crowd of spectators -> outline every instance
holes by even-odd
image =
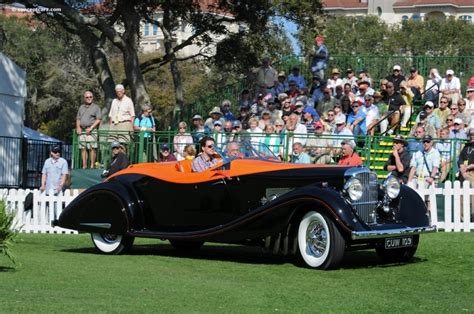
[[[328,50],[324,44],[324,38],[318,36],[315,40],[316,45],[311,67],[313,75],[310,82],[306,81],[298,66],[293,66],[288,75],[273,68],[269,58],[264,58],[260,67],[254,69],[255,79],[253,88],[242,90],[237,103],[233,104],[227,99],[206,114],[202,113],[193,115],[190,127],[184,120],[180,122],[172,143],[160,148],[160,160],[175,160],[192,159],[200,148],[195,146],[205,136],[210,136],[217,147],[224,149],[228,143],[244,139],[265,144],[282,160],[298,163],[337,163],[345,165],[361,165],[362,160],[357,151],[366,136],[391,135],[400,128],[410,129],[408,136],[394,141],[393,153],[387,162],[386,169],[399,176],[401,183],[415,178],[446,178],[452,164],[453,155],[457,159],[464,145],[459,141],[453,143],[452,139],[467,140],[474,123],[474,82],[470,82],[463,96],[461,85],[453,70],[448,69],[442,78],[437,69],[431,69],[426,80],[413,66],[406,74],[400,65],[393,65],[391,73],[377,83],[366,69],[355,70],[349,67],[343,71],[334,67],[327,73]],[[117,97],[113,102],[109,114],[111,130],[128,130],[145,133],[144,139],[151,140],[151,132],[156,130],[151,106],[144,106],[141,116],[135,117],[132,101],[125,95],[123,86],[117,85]],[[87,91],[77,117],[77,133],[82,141],[90,142],[100,121],[100,115],[92,101],[92,94]],[[83,168],[87,167],[87,150],[90,150],[90,161],[93,168],[96,146],[81,144],[83,159]],[[417,121],[412,125],[408,124],[413,113]],[[420,108],[414,108],[417,101],[425,104]],[[470,167],[458,167],[463,171],[470,171]]]

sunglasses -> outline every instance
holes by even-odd
[[[119,148],[119,147],[113,147],[112,150],[120,149]]]
[[[283,125],[275,125],[275,127],[283,127]]]
[[[211,145],[207,145],[206,147],[212,149],[214,148],[214,146],[212,143]]]
[[[179,129],[186,129],[186,127],[179,127]]]
[[[423,140],[423,143],[431,143],[431,141],[427,140]]]
[[[84,98],[88,99],[92,99],[94,97],[92,96],[87,96]]]
[[[359,108],[359,106],[355,105],[356,106],[351,106],[351,108]]]
[[[440,101],[440,103],[449,103],[446,101]]]
[[[446,121],[453,121],[453,119],[446,119]]]
[[[459,108],[449,108],[452,110],[457,110]]]

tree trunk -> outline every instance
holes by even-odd
[[[150,104],[150,98],[146,88],[144,79],[140,68],[140,64],[138,56],[140,24],[141,17],[139,15],[135,6],[135,1],[130,1],[120,0],[117,8],[121,14],[125,29],[122,37],[123,39],[123,47],[120,48],[122,52],[126,77],[131,91],[131,97],[135,106],[136,115],[140,114],[143,105]]]
[[[171,21],[171,16],[169,8],[170,4],[168,1],[166,5],[163,6],[163,24],[164,42],[165,52],[167,55],[171,55],[170,68],[173,80],[173,84],[175,89],[175,93],[176,101],[173,111],[173,124],[177,125],[178,122],[182,120],[183,116],[184,104],[184,94],[183,85],[181,77],[181,73],[177,63],[176,56],[173,51],[173,27]]]

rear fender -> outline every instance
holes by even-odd
[[[87,190],[74,199],[65,209],[60,216],[57,224],[61,227],[86,232],[96,233],[125,234],[129,232],[133,227],[134,216],[138,213],[138,205],[132,194],[126,187],[117,182],[106,182],[97,185]]]

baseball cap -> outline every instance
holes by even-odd
[[[116,92],[118,90],[124,90],[124,88],[125,90],[124,85],[120,84],[117,84],[115,87]]]
[[[193,116],[192,119],[193,120],[203,120],[202,116],[197,114]]]
[[[415,67],[411,67],[410,70],[411,74],[412,73],[417,71],[417,68]]]
[[[60,153],[61,151],[61,150],[60,146],[57,145],[53,145],[51,148],[51,152],[56,153]]]
[[[285,73],[286,72],[282,71],[278,73],[278,77],[286,77]]]
[[[446,72],[446,75],[454,75],[454,71],[452,69],[448,69]]]
[[[404,137],[400,134],[399,134],[395,136],[393,140],[394,143],[401,143],[405,146],[409,145],[408,144],[408,143]]]
[[[344,117],[342,115],[338,115],[335,120],[335,123],[338,124],[344,124],[346,122]]]
[[[241,127],[242,126],[241,121],[237,120],[234,120],[233,123],[233,125],[231,126],[236,127]]]
[[[304,109],[303,113],[310,113],[313,117],[317,115],[317,113],[315,109],[312,107],[308,106]]]
[[[352,68],[348,68],[346,71],[346,73],[353,73],[353,69]]]
[[[169,151],[170,149],[168,145],[169,144],[162,144],[161,146],[161,150],[164,151]]]
[[[116,141],[114,141],[113,143],[112,141],[111,148],[120,148],[120,143]]]
[[[424,106],[428,106],[433,108],[434,107],[434,103],[431,101],[427,101]]]
[[[419,115],[420,120],[424,119],[428,117],[428,115],[425,111],[421,111]]]
[[[466,90],[466,92],[469,92],[474,91],[474,86],[468,86]]]
[[[428,135],[425,135],[422,140],[423,141],[427,141],[431,142],[433,140],[432,136]]]
[[[297,101],[295,105],[295,107],[302,106],[304,106],[304,103],[300,101]]]
[[[400,65],[394,65],[393,68],[393,70],[399,70],[400,72],[401,68]]]
[[[455,123],[453,124],[462,124],[463,122],[461,118],[455,118],[453,122]]]
[[[215,121],[214,121],[213,125],[216,126],[217,125],[222,126],[222,125],[221,121],[217,120]]]
[[[318,36],[313,40],[316,42],[323,42],[324,41],[324,37],[322,36]]]

